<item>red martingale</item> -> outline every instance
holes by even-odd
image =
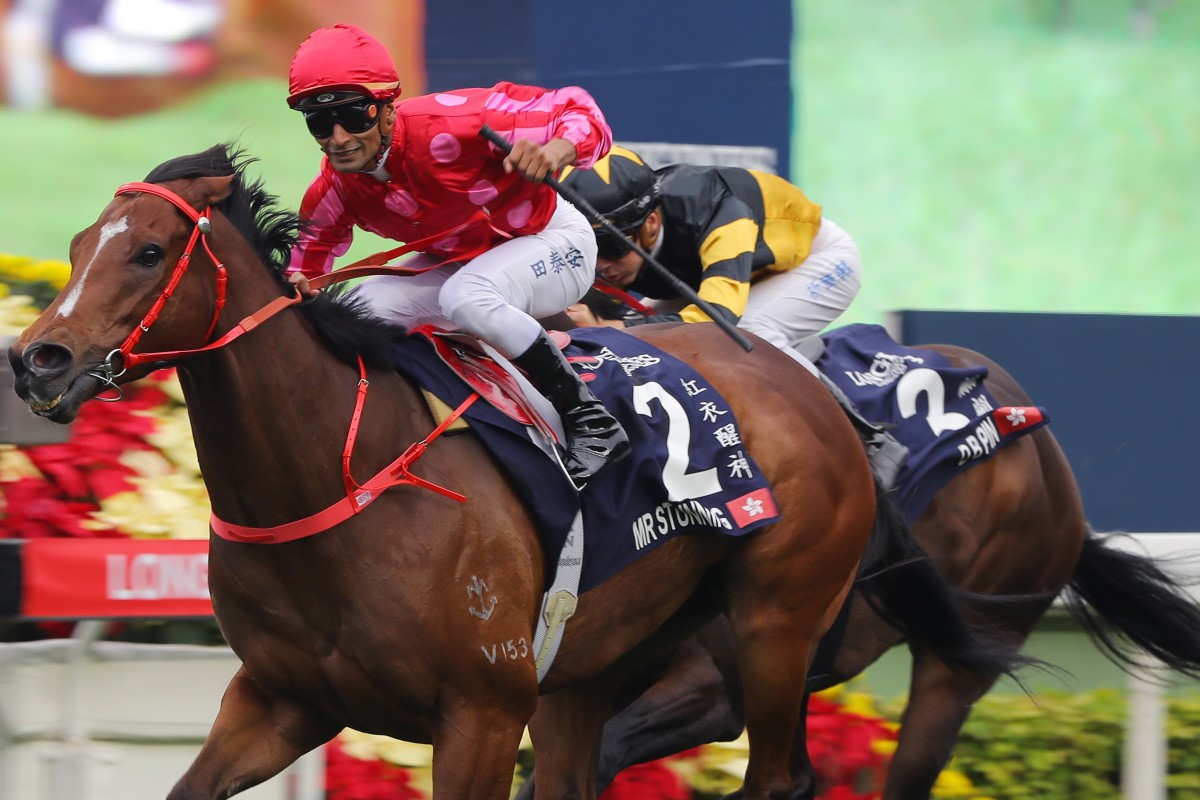
[[[413,475],[408,468],[423,455],[429,444],[446,430],[479,398],[479,394],[471,394],[426,438],[412,445],[397,459],[364,484],[358,484],[350,474],[350,461],[368,385],[364,372],[360,380],[356,406],[343,452],[343,476],[347,492],[346,497],[314,515],[273,527],[253,527],[237,525],[223,521],[214,514],[210,515],[210,525],[217,535],[228,540],[248,543],[273,544],[291,541],[323,532],[361,512],[390,487],[403,484],[410,484],[428,489],[460,502],[466,501],[465,496]]]

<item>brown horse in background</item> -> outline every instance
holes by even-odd
[[[468,435],[436,439],[415,467],[422,479],[469,494],[463,504],[416,485],[395,486],[362,512],[321,534],[269,546],[210,538],[209,580],[214,609],[226,640],[242,660],[203,749],[169,796],[174,800],[222,799],[261,782],[348,727],[434,745],[435,797],[507,800],[522,733],[542,693],[549,693],[534,744],[549,769],[568,742],[555,734],[570,722],[573,750],[592,754],[588,765],[543,779],[545,795],[591,797],[601,728],[618,682],[666,637],[724,612],[738,647],[738,671],[746,681],[741,706],[753,749],[744,794],[761,799],[791,791],[789,767],[811,649],[834,620],[870,535],[901,541],[912,534],[886,514],[854,430],[825,388],[788,357],[765,345],[748,355],[713,325],[647,332],[647,340],[691,364],[719,390],[742,425],[742,439],[772,486],[782,517],[764,530],[741,538],[696,534],[671,539],[580,598],[551,670],[539,686],[531,649],[545,579],[543,551],[527,511],[477,438]],[[160,165],[144,183],[125,188],[71,244],[72,276],[65,289],[9,351],[19,395],[40,415],[65,424],[85,401],[163,363],[176,362],[214,515],[241,526],[270,527],[307,517],[347,496],[340,464],[364,357],[369,391],[350,471],[372,476],[437,425],[418,389],[394,369],[392,342],[399,331],[365,315],[355,302],[325,296],[296,307],[281,268],[298,226],[258,184],[245,182],[240,155],[219,146]],[[992,669],[1007,657],[973,645],[955,605],[943,603],[927,612],[958,632],[963,664]],[[122,372],[121,348],[134,329],[145,330],[134,355],[154,352],[154,361]],[[494,612],[471,614],[471,590],[486,592]],[[245,321],[272,303],[284,311],[267,321]]]
[[[1137,649],[1147,652],[1172,669],[1200,678],[1200,609],[1181,584],[1152,559],[1119,549],[1091,530],[1070,464],[1049,428],[1042,428],[1010,444],[943,487],[913,526],[915,536],[942,576],[965,592],[1000,601],[975,603],[974,619],[1019,649],[1059,593],[1070,610],[1107,657],[1125,669],[1135,666]],[[896,644],[906,642],[913,658],[910,690],[883,795],[884,800],[925,800],[948,760],[973,704],[989,690],[1001,672],[965,671],[947,663],[923,632],[902,624],[906,612],[887,597],[882,600],[855,592],[832,659],[808,679],[808,691],[819,691],[854,678]],[[605,725],[599,772],[601,790],[623,769],[711,742],[732,740],[741,733],[746,717],[739,694],[749,679],[738,671],[736,643],[727,621],[719,618],[663,658],[655,660],[626,692],[634,698]],[[1009,373],[979,353],[948,345],[931,345],[957,367],[987,366],[989,389],[1002,406],[1029,406],[1034,404]],[[804,720],[797,729],[793,798],[812,798],[817,788],[804,745]]]

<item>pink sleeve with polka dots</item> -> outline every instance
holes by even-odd
[[[302,226],[296,244],[291,253],[286,273],[291,274],[299,272],[310,278],[331,272],[335,259],[349,251],[353,237],[353,220],[331,182],[323,171],[312,183],[306,191],[300,207],[300,218],[308,223]]]
[[[490,111],[513,115],[512,125],[502,126],[514,131],[515,138],[529,139],[544,144],[559,137],[575,145],[577,153],[573,166],[588,168],[609,152],[612,142],[612,133],[601,111],[589,93],[580,87],[572,86],[551,90],[513,84],[504,83],[497,85],[484,106]]]

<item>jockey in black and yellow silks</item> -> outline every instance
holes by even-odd
[[[699,307],[679,298],[672,284],[649,267],[631,245],[632,240],[728,320],[783,350],[816,374],[816,366],[796,347],[817,334],[845,311],[861,287],[861,258],[855,242],[795,185],[771,174],[749,169],[675,164],[654,171],[631,149],[615,146],[589,169],[567,168],[559,178],[624,233],[623,237],[594,224],[598,246],[597,271],[601,279],[626,291],[654,299],[649,315],[603,319],[587,304],[575,304],[566,311],[578,325],[619,327],[654,322],[702,322],[710,319]],[[907,450],[883,428],[865,419],[837,386],[825,380],[863,437],[877,479],[889,489],[907,457]]]
[[[786,350],[823,329],[847,308],[861,285],[861,259],[853,239],[822,214],[822,209],[794,185],[774,175],[740,168],[673,165],[652,171],[635,152],[616,145],[590,169],[567,169],[560,179],[580,195],[729,320]],[[648,317],[618,321],[577,319],[581,323],[622,325],[671,321],[695,322],[709,319],[697,306],[680,303],[670,284],[644,265],[627,241],[598,228],[598,271],[604,279],[624,289],[660,301]]]

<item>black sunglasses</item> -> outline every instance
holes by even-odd
[[[360,134],[369,130],[378,123],[380,116],[380,104],[372,101],[364,100],[351,103],[347,103],[327,108],[320,108],[303,112],[308,129],[313,136],[320,139],[328,138],[332,135],[335,124],[340,125],[349,134]]]
[[[598,248],[598,257],[608,260],[617,260],[623,257],[634,248],[630,238],[637,229],[618,234],[606,228],[598,228],[595,232]]]

